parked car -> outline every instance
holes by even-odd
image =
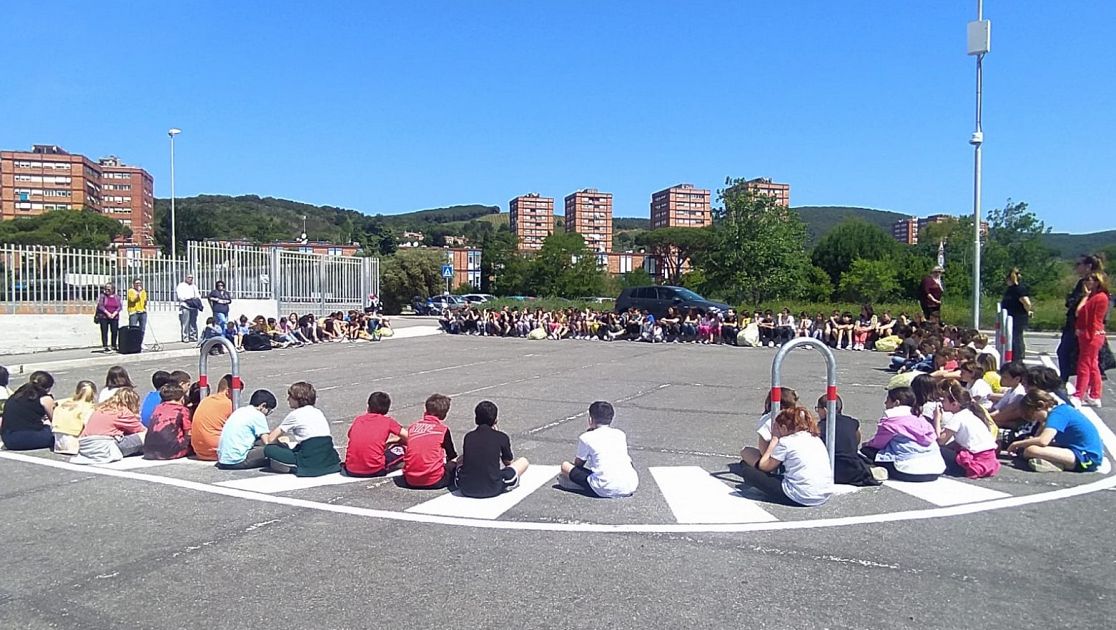
[[[486,302],[495,300],[496,296],[489,294],[481,294],[465,294],[459,297],[471,304],[481,304]]]
[[[646,286],[625,288],[617,299],[615,306],[616,312],[623,312],[632,307],[639,309],[646,309],[657,318],[664,316],[668,308],[673,306],[677,309],[688,309],[692,308],[713,312],[726,312],[730,307],[726,304],[709,300],[686,288],[674,286]]]
[[[439,315],[445,309],[456,310],[467,307],[469,303],[457,295],[442,295],[432,296],[424,300],[420,298],[416,298],[412,303],[412,307],[416,315]]]

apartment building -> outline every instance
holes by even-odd
[[[757,179],[747,180],[746,184],[749,190],[755,194],[773,197],[779,205],[786,207],[790,206],[790,184],[772,182],[771,178],[755,178]]]
[[[653,193],[650,206],[651,229],[670,227],[704,227],[712,224],[712,220],[709,190],[696,188],[691,184],[684,183]]]
[[[0,220],[37,215],[56,209],[91,209],[116,219],[132,231],[132,236],[122,241],[127,244],[142,247],[154,247],[154,211],[153,178],[144,169],[124,164],[114,155],[95,162],[83,155],[71,154],[56,145],[34,145],[31,151],[0,151]]]
[[[538,251],[542,246],[544,240],[554,231],[554,199],[549,197],[543,197],[538,193],[530,193],[513,198],[509,203],[509,215],[510,229],[516,235],[519,251]]]
[[[600,254],[611,250],[613,230],[612,223],[612,194],[592,188],[588,188],[570,194],[565,197],[565,231],[582,235],[586,245],[590,250]]]
[[[649,256],[641,252],[611,252],[597,254],[598,266],[611,275],[622,275],[644,267]]]
[[[911,217],[897,221],[892,227],[892,235],[898,242],[908,245],[917,245],[919,241],[919,235],[927,226],[959,219],[955,216],[946,214],[936,214],[921,218]],[[987,221],[981,221],[981,233],[984,238],[988,237],[989,226]]]

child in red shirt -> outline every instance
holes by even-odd
[[[450,398],[440,394],[433,394],[425,402],[425,416],[419,421],[414,423],[407,428],[407,447],[404,455],[403,480],[409,487],[421,489],[447,488],[454,477],[457,455],[448,427],[443,423],[450,408]]]
[[[396,420],[386,414],[390,411],[391,399],[387,393],[376,391],[369,396],[366,413],[355,418],[348,432],[348,443],[343,469],[344,474],[355,477],[376,477],[398,468],[403,464],[403,458],[408,432],[400,426]]]

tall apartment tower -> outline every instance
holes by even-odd
[[[33,145],[31,152],[13,151],[0,151],[0,218],[7,219],[38,215],[51,210],[88,208],[116,219],[132,230],[132,235],[126,242],[133,245],[154,246],[154,212],[153,179],[143,168],[123,165],[117,157],[111,157],[95,162],[84,156],[69,153],[56,145]]]
[[[523,251],[536,251],[541,249],[543,241],[554,231],[553,198],[543,197],[536,193],[529,193],[512,199],[509,203],[509,211],[510,229],[517,236],[518,250]]]
[[[772,182],[771,178],[756,178],[746,182],[749,190],[754,193],[774,197],[777,203],[785,208],[790,206],[790,184]]]
[[[892,229],[892,236],[899,242],[908,245],[918,245],[919,219],[912,217],[906,219],[902,219],[893,224]]]
[[[653,193],[650,206],[650,223],[651,229],[670,227],[704,227],[712,224],[712,220],[709,189],[696,189],[692,184],[681,184]]]
[[[588,188],[570,194],[565,197],[565,227],[567,232],[573,232],[582,235],[587,247],[597,253],[606,253],[611,250],[613,230],[612,225],[612,194]]]

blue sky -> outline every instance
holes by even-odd
[[[975,17],[975,1],[849,2],[486,2],[13,2],[4,7],[6,89],[0,92],[0,147],[11,149],[49,142],[94,157],[115,154],[155,175],[157,196],[169,196],[167,128],[182,127],[176,146],[177,194],[259,194],[386,213],[464,203],[498,204],[530,190],[559,198],[584,186],[612,191],[617,215],[646,217],[651,192],[684,181],[716,190],[727,176],[769,177],[792,184],[792,205],[858,205],[918,214],[971,211],[975,59],[965,55],[965,23]],[[985,62],[984,207],[999,207],[1009,197],[1027,202],[1056,231],[1085,232],[1116,228],[1116,73],[1111,30],[1116,21],[1116,2],[987,0],[985,16],[992,20],[992,50]]]

